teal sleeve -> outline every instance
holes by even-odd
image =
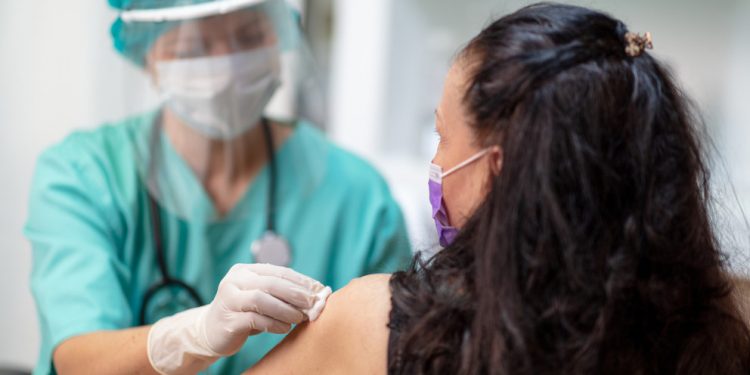
[[[68,337],[99,330],[124,328],[132,323],[131,311],[124,292],[129,278],[128,268],[118,259],[112,223],[114,219],[112,198],[102,173],[92,173],[99,166],[79,162],[80,151],[64,143],[45,152],[38,160],[30,195],[29,217],[24,232],[32,245],[33,259],[31,278],[31,287],[37,308],[41,331],[41,345],[39,363],[35,373],[51,373],[55,370],[51,364],[53,349]]]
[[[412,251],[401,209],[391,196],[386,187],[386,193],[380,209],[379,210],[372,233],[372,241],[367,260],[367,267],[364,274],[381,273],[391,273],[405,268],[409,263],[412,257]]]

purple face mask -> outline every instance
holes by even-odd
[[[458,229],[450,225],[444,203],[442,191],[442,180],[449,175],[470,164],[477,160],[486,154],[489,150],[489,148],[481,151],[446,172],[442,172],[442,167],[431,162],[428,186],[429,186],[429,197],[432,210],[432,215],[437,231],[441,247],[448,247],[455,239],[458,233]]]

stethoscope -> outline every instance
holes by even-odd
[[[202,306],[204,302],[197,290],[183,281],[171,276],[168,269],[161,230],[161,221],[159,207],[154,197],[147,189],[149,202],[149,211],[157,263],[162,279],[150,287],[144,295],[139,316],[140,325],[145,325],[147,321],[147,314],[157,295],[161,292],[168,290],[172,292],[169,299],[159,307],[163,311],[168,310],[168,312],[159,315],[167,316],[190,307]],[[267,152],[269,173],[269,189],[267,197],[266,214],[266,230],[264,234],[253,242],[250,249],[256,263],[268,263],[287,267],[291,261],[291,248],[288,242],[276,232],[274,215],[276,198],[277,175],[273,137],[268,119],[263,118],[261,123]],[[152,130],[151,147],[152,153],[159,145],[158,140],[159,124],[155,123]],[[154,164],[152,160],[149,169],[149,176],[153,173]],[[181,299],[184,303],[180,305]]]

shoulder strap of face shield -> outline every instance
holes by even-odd
[[[157,9],[131,10],[123,12],[119,15],[123,21],[128,23],[133,22],[163,22],[189,20],[199,18],[229,13],[247,7],[264,3],[268,0],[223,0],[191,5]]]

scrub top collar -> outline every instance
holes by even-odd
[[[145,156],[139,161],[142,178],[150,184],[149,190],[166,210],[191,222],[218,223],[244,220],[250,217],[261,219],[268,208],[269,167],[266,163],[248,185],[242,197],[232,209],[223,216],[219,215],[212,200],[185,161],[174,148],[171,142],[161,128],[158,132],[159,139],[157,150],[151,150],[150,142],[154,129],[161,117],[161,109],[147,115],[138,137],[138,154]],[[322,136],[319,131],[300,121],[294,125],[293,133],[275,150],[276,154],[278,179],[277,185],[276,200],[272,206],[277,212],[284,204],[285,197],[293,190],[300,189],[303,197],[314,190],[325,175],[327,152],[327,143],[313,139]],[[149,171],[152,156],[161,166]]]

